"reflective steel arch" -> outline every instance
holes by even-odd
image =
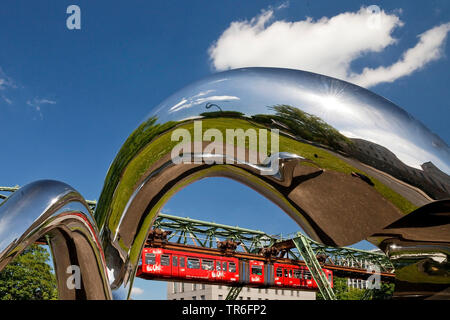
[[[448,208],[450,160],[450,151],[446,143],[406,112],[387,100],[367,90],[352,84],[325,76],[296,70],[265,68],[244,68],[216,74],[186,87],[162,102],[148,118],[130,135],[110,167],[95,215],[101,231],[101,235],[109,265],[114,265],[112,284],[113,292],[129,291],[145,237],[159,210],[168,198],[185,185],[209,176],[225,176],[247,184],[276,203],[294,219],[313,238],[326,244],[344,246],[366,239],[385,249],[401,265],[405,260],[393,251],[391,242],[409,252],[420,239],[406,236],[420,231],[428,236],[423,246],[440,244],[446,259],[437,267],[445,275],[437,280],[417,266],[414,272],[418,272],[429,281],[438,283],[429,294],[448,288],[448,269],[449,211],[445,208],[441,220],[432,226],[419,226],[409,222],[406,215],[423,206],[440,200],[440,207]],[[290,155],[273,159],[280,162],[279,171],[266,176],[261,169],[236,158],[232,165],[207,162],[211,157],[225,159],[230,156],[219,152],[212,155],[208,151],[226,150],[226,141],[214,141],[223,146],[216,149],[209,147],[211,138],[200,137],[184,150],[194,150],[197,142],[202,146],[191,154],[183,152],[193,163],[174,164],[170,153],[179,142],[172,139],[174,131],[184,129],[195,135],[195,127],[201,120],[202,134],[208,129],[218,129],[225,137],[227,129],[279,129],[279,151]],[[407,287],[418,285],[413,275],[402,280]],[[388,227],[397,221],[403,221],[402,228],[392,233]],[[402,296],[402,283],[397,284],[397,294]],[[415,215],[427,221],[428,217],[419,211]],[[418,251],[417,261],[428,259]],[[403,295],[410,296],[408,288]],[[427,296],[426,290],[419,295]]]
[[[160,209],[171,196],[183,187],[200,179],[215,176],[227,177],[248,185],[278,205],[288,214],[314,239],[328,245],[343,246],[367,239],[385,251],[396,266],[396,297],[449,298],[450,182],[450,149],[445,142],[406,112],[389,101],[367,90],[347,82],[317,74],[295,70],[270,68],[243,68],[212,75],[179,91],[161,103],[126,140],[109,169],[95,214],[96,221],[108,271],[108,278],[114,298],[127,298],[130,293],[141,251],[150,228]],[[0,206],[0,218],[5,211]],[[252,139],[258,141],[255,149]]]
[[[0,206],[0,271],[11,261],[30,245],[43,238],[47,241],[51,248],[57,281],[59,299],[111,299],[112,295],[108,281],[106,265],[100,242],[98,238],[98,230],[89,208],[82,196],[75,189],[64,183],[51,180],[41,180],[29,184],[21,188],[6,199]],[[72,289],[73,284],[70,277],[75,268],[79,268],[80,280],[80,287],[76,290]]]

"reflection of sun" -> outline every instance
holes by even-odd
[[[323,109],[325,113],[331,112],[336,113],[350,115],[355,115],[356,111],[354,107],[349,103],[344,100],[340,94],[336,95],[332,94],[311,94],[310,98],[316,103],[320,105]]]
[[[319,94],[315,94],[315,102],[319,103],[326,111],[337,111],[337,112],[350,114],[355,112],[354,108],[349,101],[346,101],[344,92],[346,91],[346,86],[339,81],[333,81],[329,82],[327,81],[323,89]]]
[[[320,104],[322,104],[324,108],[328,110],[333,109],[333,110],[339,108],[342,103],[339,100],[336,96],[331,96],[325,96],[318,98]]]

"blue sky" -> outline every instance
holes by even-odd
[[[368,3],[357,1],[292,1],[288,2],[223,0],[205,1],[45,1],[3,0],[0,9],[0,127],[2,131],[0,186],[23,185],[38,179],[55,179],[69,183],[89,199],[98,199],[108,167],[125,139],[155,106],[172,93],[190,83],[216,71],[248,64],[258,65],[277,64],[306,69],[352,80],[387,98],[406,110],[449,143],[450,93],[448,89],[450,64],[446,24],[450,22],[450,2],[443,0],[421,2],[405,1],[372,1]],[[167,206],[171,213],[274,232],[292,232],[294,226],[271,204],[252,191],[233,182],[213,178],[193,185],[176,195]],[[345,41],[346,30],[358,29],[350,24],[358,22],[360,7],[378,4],[387,19],[380,33],[366,35],[371,40],[364,43],[364,37],[341,48],[333,46],[326,50],[327,38],[319,38],[327,52],[336,52],[336,56],[318,56],[303,47],[301,60],[294,50],[295,39],[308,45],[308,37],[289,23],[306,21],[318,31],[323,30],[319,18],[345,18],[341,35]],[[242,41],[245,30],[262,35],[254,45],[270,49],[269,31],[275,22],[290,42],[281,49],[292,54],[276,61],[278,56],[248,55]],[[67,30],[66,25],[66,7],[76,3],[81,9],[81,30]],[[165,297],[165,293],[158,295],[150,293],[150,285],[140,282],[136,285],[145,291],[135,298]],[[252,219],[243,218],[240,212],[261,211],[260,225]],[[206,208],[195,207],[196,199],[202,199],[206,194],[210,200]],[[402,59],[408,51],[415,48],[414,57]],[[428,31],[429,38],[418,37]],[[368,74],[363,74],[364,68],[371,68]],[[335,30],[328,30],[333,38]],[[273,220],[275,210],[277,219]]]

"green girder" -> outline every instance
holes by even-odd
[[[303,260],[309,268],[314,279],[318,285],[320,291],[325,299],[335,299],[334,293],[321,268],[316,256],[321,255],[327,256],[325,263],[334,265],[365,269],[370,265],[378,266],[381,272],[394,273],[394,267],[386,256],[381,252],[361,250],[347,247],[328,247],[313,240],[300,233],[288,235],[269,235],[262,231],[249,229],[193,219],[181,217],[160,213],[154,223],[153,227],[173,232],[168,237],[168,241],[176,239],[176,243],[191,244],[203,247],[213,248],[213,241],[232,240],[239,243],[242,251],[249,253],[256,253],[262,248],[270,247],[279,242],[286,240],[293,240],[295,247],[286,251],[287,257],[296,260]],[[227,299],[236,299],[243,287],[231,287]],[[18,190],[19,186],[13,187],[0,187],[0,192],[14,192]],[[88,200],[87,203],[94,212],[97,202]],[[0,193],[0,201],[8,197]]]
[[[236,287],[231,287],[229,291],[225,300],[236,300],[242,290],[243,286],[234,286]]]
[[[310,271],[313,278],[317,284],[320,291],[325,300],[336,300],[336,297],[331,287],[330,283],[327,279],[323,271],[321,266],[318,261],[315,254],[310,245],[310,243],[306,237],[299,233],[296,238],[292,239],[297,249],[301,254],[306,265]]]

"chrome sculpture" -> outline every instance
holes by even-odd
[[[0,270],[30,245],[45,237],[51,247],[55,268],[55,272],[58,283],[58,293],[60,299],[110,299],[112,295],[108,281],[106,265],[98,235],[96,224],[85,201],[79,193],[67,184],[61,182],[49,180],[42,180],[26,185],[6,199],[0,206]],[[66,285],[69,274],[67,272],[70,266],[76,266],[80,268],[82,286],[78,289],[71,289]]]
[[[385,251],[396,267],[395,298],[450,298],[450,149],[446,143],[407,113],[386,99],[353,84],[318,74],[294,70],[270,68],[245,68],[218,73],[184,88],[161,103],[155,110],[127,139],[109,169],[93,219],[81,196],[67,185],[53,181],[39,181],[22,188],[0,205],[0,270],[31,243],[46,235],[54,255],[60,298],[125,299],[129,297],[141,251],[153,222],[166,201],[183,187],[200,179],[216,176],[231,178],[256,190],[275,203],[294,219],[310,237],[327,245],[344,246],[366,239]],[[213,142],[211,135],[203,135],[207,128],[226,135],[227,129],[278,130],[277,140],[270,140],[273,146],[276,141],[279,149],[267,156],[257,156],[257,163],[249,160],[252,149],[245,144],[237,147],[219,139]],[[80,292],[76,294],[64,287],[66,266],[77,263],[89,269]],[[194,133],[200,122],[202,127],[200,138],[184,144],[175,158],[173,152],[180,142],[172,136],[175,132]]]

